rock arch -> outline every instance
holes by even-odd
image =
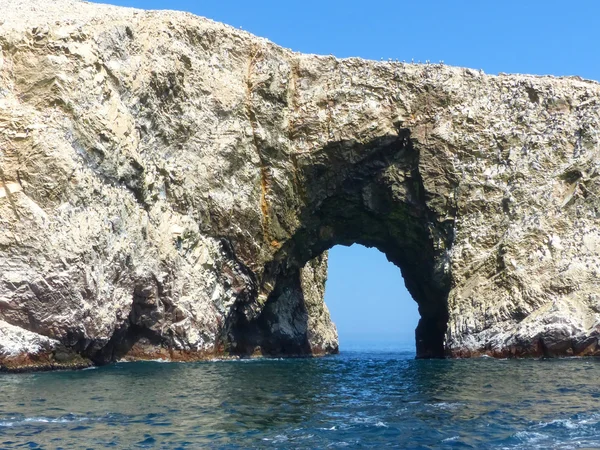
[[[303,196],[306,205],[297,231],[277,252],[265,271],[265,279],[269,280],[273,287],[262,313],[250,323],[242,318],[240,331],[234,328],[234,341],[236,350],[246,353],[260,347],[261,352],[277,354],[305,354],[336,351],[337,344],[329,343],[322,349],[317,338],[312,342],[302,284],[302,268],[315,262],[323,252],[338,244],[349,245],[356,243],[377,248],[385,254],[390,261],[401,269],[408,290],[419,305],[421,319],[417,328],[417,353],[419,357],[440,357],[444,355],[444,339],[448,320],[447,299],[450,288],[448,251],[452,245],[454,218],[450,216],[439,217],[427,206],[426,195],[419,169],[420,155],[410,138],[410,130],[400,129],[396,135],[382,137],[366,143],[347,141],[333,143],[297,161],[298,171],[306,186]],[[294,311],[283,315],[283,311]]]
[[[3,2],[5,21],[0,32],[0,132],[0,364],[4,367],[59,367],[128,358],[198,359],[206,356],[253,353],[314,354],[336,351],[338,339],[323,302],[327,247],[355,242],[377,247],[400,269],[423,317],[417,330],[419,356],[535,356],[599,354],[600,166],[600,89],[597,83],[580,79],[486,74],[439,64],[411,65],[297,54],[239,30],[183,13],[142,11],[64,0],[28,7],[16,0]]]

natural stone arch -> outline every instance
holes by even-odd
[[[444,353],[444,341],[447,325],[447,299],[450,288],[448,251],[452,243],[454,221],[451,216],[439,217],[428,206],[419,167],[419,152],[410,138],[410,130],[399,129],[397,135],[385,136],[367,143],[358,143],[350,141],[336,142],[304,158],[299,158],[297,164],[299,173],[306,186],[304,194],[305,209],[301,214],[301,222],[294,236],[281,247],[265,271],[265,278],[274,286],[261,314],[250,323],[242,317],[239,323],[232,325],[233,352],[249,353],[259,350],[267,354],[302,354],[337,351],[330,345],[322,349],[317,342],[311,342],[311,333],[301,280],[303,267],[335,245],[350,245],[354,243],[377,248],[387,256],[388,260],[400,268],[407,288],[418,304],[421,317],[416,331],[417,357],[442,357]],[[282,317],[282,311],[293,312]]]

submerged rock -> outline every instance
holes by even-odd
[[[600,84],[582,79],[489,74],[437,64],[413,65],[298,54],[242,31],[185,13],[143,11],[69,0],[43,1],[4,0],[0,8],[0,227],[0,362],[4,368],[97,364],[122,359],[168,358],[186,360],[218,356],[335,354],[338,336],[323,302],[328,247],[358,243],[379,248],[400,270],[422,316],[416,332],[419,357],[569,355],[600,354],[600,220]]]

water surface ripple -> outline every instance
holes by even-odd
[[[230,449],[255,448],[299,449],[326,448],[392,448],[425,449],[437,448],[548,449],[600,448],[600,363],[598,359],[516,360],[414,360],[414,354],[406,352],[352,352],[318,359],[252,360],[192,363],[121,363],[92,370],[46,373],[0,375],[0,448],[195,448],[204,447]]]

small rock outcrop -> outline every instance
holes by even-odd
[[[379,248],[399,268],[422,316],[416,331],[418,357],[600,355],[600,84],[580,79],[489,74],[437,64],[413,65],[298,54],[231,27],[185,13],[141,11],[69,0],[3,0],[0,6],[0,364],[3,369],[78,367],[123,359],[163,358],[185,360],[217,356],[326,354],[337,352],[337,335],[323,300],[329,247],[357,243]]]

